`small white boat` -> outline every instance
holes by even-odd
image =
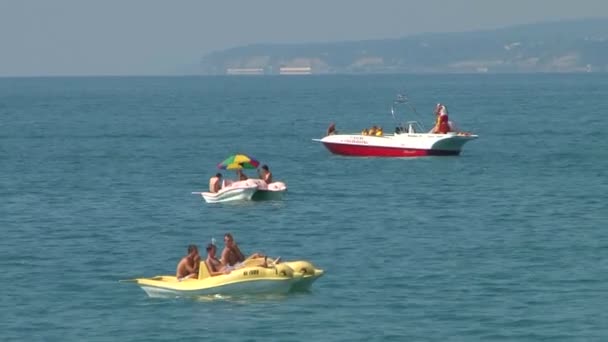
[[[205,192],[193,192],[191,193],[201,195],[204,200],[208,203],[218,203],[247,200],[251,200],[258,188],[258,184],[249,180],[238,181],[225,184],[217,193]]]

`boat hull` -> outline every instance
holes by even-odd
[[[260,201],[271,200],[269,201],[278,200],[282,200],[284,191],[271,191],[259,190],[254,193],[254,194],[252,198],[253,201]]]
[[[203,199],[208,203],[219,203],[237,201],[242,201],[251,200],[258,188],[258,186],[256,183],[249,181],[238,181],[240,182],[235,182],[222,188],[219,192],[215,193],[205,192],[200,193]]]
[[[217,287],[189,290],[180,290],[157,286],[147,285],[139,285],[149,297],[186,297],[216,295],[230,295],[228,296],[243,295],[272,294],[285,294],[289,292],[297,281],[294,279],[279,279],[275,280],[261,279],[259,280],[234,283],[216,286]]]
[[[243,188],[241,189],[233,189],[218,195],[211,193],[202,193],[201,195],[207,203],[219,203],[236,201],[240,201],[251,200],[256,190],[255,188]]]
[[[179,279],[174,276],[165,275],[148,278],[140,278],[129,280],[136,283],[151,297],[185,297],[209,295],[234,295],[257,294],[284,294],[291,291],[308,290],[314,281],[323,275],[324,271],[317,268],[309,262],[303,260],[279,263],[275,264],[271,259],[264,259],[264,265],[260,265],[261,258],[251,258],[246,260],[229,273],[215,276],[210,276],[207,268],[203,262],[199,270],[199,278],[193,278]],[[266,265],[267,260],[271,260],[271,264]]]
[[[258,185],[257,191],[253,194],[252,200],[256,201],[269,200],[281,200],[283,196],[287,189],[285,183],[279,181],[268,184],[260,179],[249,179]]]
[[[474,135],[444,134],[430,134],[420,133],[418,134],[398,134],[379,137],[358,135],[332,135],[316,141],[322,142],[327,149],[333,154],[349,156],[370,157],[409,157],[432,156],[456,156],[460,154],[463,146],[466,142],[478,138]]]
[[[290,291],[293,292],[305,291],[309,291],[313,283],[324,274],[324,271],[315,267],[310,262],[304,261],[293,261],[291,262],[285,262],[289,267],[294,270],[294,272],[302,276],[294,283]]]
[[[421,149],[375,146],[365,146],[344,144],[328,143],[324,143],[325,147],[333,154],[348,156],[375,157],[408,157],[431,156],[452,156],[459,155],[461,151],[453,151],[435,150]]]

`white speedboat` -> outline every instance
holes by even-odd
[[[327,149],[334,154],[350,156],[375,157],[406,157],[429,156],[444,156],[459,155],[464,144],[469,141],[477,138],[478,136],[467,133],[451,132],[445,134],[425,133],[419,132],[414,129],[414,122],[410,122],[408,129],[390,134],[379,136],[372,136],[355,133],[351,134],[339,134],[329,135],[321,139],[312,139],[324,144]]]
[[[322,143],[332,153],[340,155],[370,157],[406,157],[429,156],[450,156],[459,155],[465,143],[478,138],[478,136],[467,132],[452,131],[447,133],[436,133],[428,132],[418,121],[409,121],[403,124],[399,123],[395,115],[396,104],[407,104],[412,111],[417,114],[415,109],[403,94],[398,96],[391,109],[391,113],[397,125],[394,133],[385,134],[381,131],[372,135],[363,133],[336,134],[335,125],[331,125],[327,135],[321,139],[312,139]],[[451,128],[454,125],[450,123]]]
[[[247,200],[251,200],[258,188],[258,184],[249,180],[239,181],[229,183],[225,182],[221,189],[217,193],[205,192],[193,192],[192,194],[201,195],[204,200],[208,203],[217,203],[237,201]]]

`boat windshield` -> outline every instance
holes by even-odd
[[[400,111],[403,113],[407,111],[409,113],[403,115],[406,117],[413,117],[419,120],[419,116],[415,108],[406,95],[402,94],[398,94],[391,107],[391,113],[394,119],[398,124],[397,128],[396,133],[416,133],[427,132],[419,121],[406,121],[405,123],[401,123],[398,117],[399,108],[406,108],[408,109]]]
[[[424,131],[422,127],[419,122],[415,121],[409,121],[403,124],[402,124],[396,128],[396,133],[402,134],[406,134],[423,133]]]

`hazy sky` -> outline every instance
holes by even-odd
[[[300,1],[278,0],[215,0],[0,0],[0,76],[69,75],[156,75],[182,73],[193,70],[202,56],[207,52],[250,43],[303,42],[392,38],[423,32],[439,32],[473,30],[552,20],[592,17],[608,17],[608,0],[384,0],[358,0],[350,1],[314,0]]]

